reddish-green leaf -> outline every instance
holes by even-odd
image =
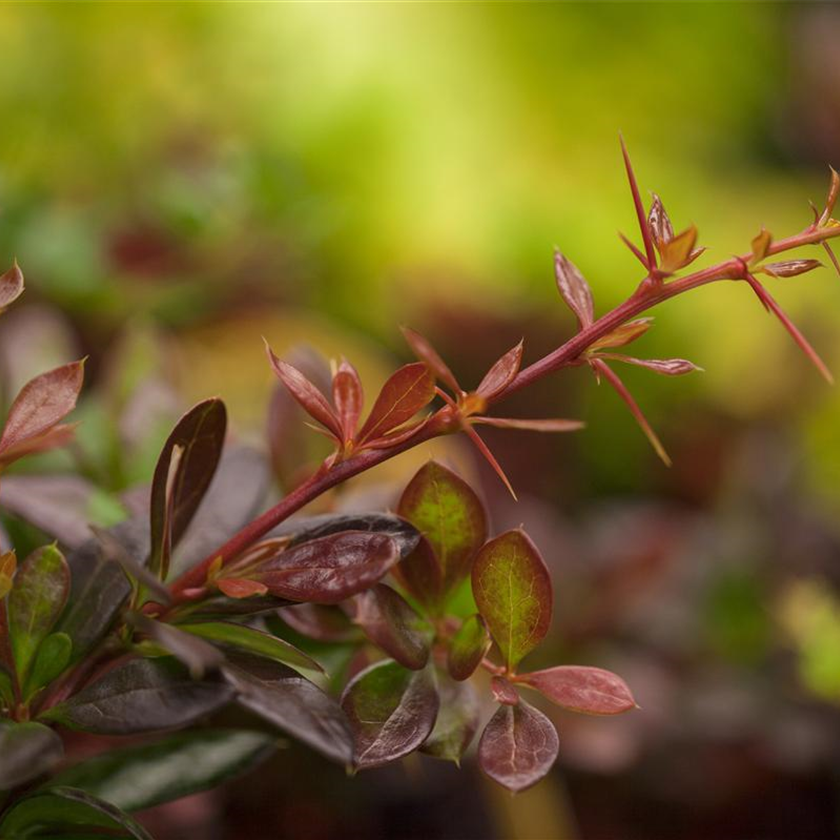
[[[517,375],[521,364],[524,340],[520,340],[518,344],[497,360],[484,377],[476,390],[477,394],[487,400],[491,400],[503,391]]]
[[[555,254],[555,276],[558,289],[564,300],[577,318],[580,329],[589,326],[594,321],[594,304],[591,290],[587,282],[577,267],[558,250]]]
[[[42,438],[74,408],[83,382],[83,361],[64,365],[34,378],[23,387],[12,404],[0,440],[0,459],[6,461],[11,460],[11,453],[36,438],[41,438],[41,448],[45,448]],[[58,444],[51,440],[50,446]]]
[[[392,573],[400,584],[426,607],[434,611],[436,607],[440,606],[443,595],[443,571],[439,560],[434,550],[426,538],[422,537],[413,552],[392,569]]]
[[[433,628],[391,587],[381,583],[355,597],[353,621],[363,629],[368,638],[381,648],[386,654],[405,667],[415,671],[424,668],[429,658],[430,644],[434,634]]]
[[[346,531],[300,544],[285,550],[261,564],[249,577],[265,585],[273,595],[295,601],[309,601],[322,604],[337,603],[373,585],[400,559],[398,544],[386,534],[355,531]]]
[[[519,675],[516,681],[539,691],[548,699],[569,710],[594,715],[613,715],[623,713],[637,707],[629,688],[621,678],[610,672],[599,668],[580,666],[559,666],[553,668]]]
[[[243,599],[267,594],[268,588],[264,583],[246,578],[220,578],[215,581],[215,584],[220,591],[230,598],[237,599]]]
[[[484,729],[478,748],[479,766],[489,777],[509,790],[517,792],[527,789],[544,777],[551,770],[559,750],[559,740],[553,724],[545,715],[522,700],[516,705],[502,705]]]
[[[419,360],[426,363],[438,379],[449,387],[456,394],[463,392],[452,372],[427,339],[416,331],[406,327],[401,327],[402,332],[411,349]]]
[[[346,442],[353,438],[362,412],[364,396],[362,384],[357,370],[344,358],[333,376],[332,385],[333,399],[342,431],[342,441]]]
[[[652,196],[652,202],[648,216],[648,226],[654,244],[657,250],[661,253],[664,245],[671,241],[674,237],[674,230],[672,224],[660,198],[655,192]]]
[[[758,270],[775,277],[784,278],[796,276],[824,266],[819,260],[813,259],[798,259],[786,261],[767,263],[760,267]]]
[[[653,323],[653,317],[645,317],[628,322],[618,327],[610,333],[594,342],[589,349],[590,352],[605,348],[613,348],[623,346],[633,342],[646,333]]]
[[[504,705],[515,706],[520,702],[520,697],[514,685],[502,676],[494,676],[491,680],[491,691],[493,695],[493,699],[497,702]]]
[[[523,657],[533,649],[547,633],[551,620],[553,596],[550,574],[536,546],[522,530],[510,530],[487,542],[476,557],[472,571],[472,587],[477,606],[502,654],[507,668],[512,671]]]
[[[451,640],[449,646],[447,664],[449,673],[455,680],[460,681],[468,679],[475,671],[488,651],[491,644],[490,636],[483,618],[476,614],[465,619],[461,626]]]
[[[461,758],[470,744],[478,728],[480,707],[476,690],[470,681],[456,682],[441,671],[436,671],[440,707],[434,728],[431,734],[421,747],[421,752],[443,760],[448,760],[460,764]]]
[[[473,558],[485,539],[487,526],[484,508],[476,494],[463,479],[436,462],[430,460],[411,480],[403,493],[398,506],[398,513],[410,522],[424,535],[439,562],[442,574],[442,598],[446,597],[469,573]],[[403,568],[404,578],[409,579],[407,568]]]
[[[398,369],[384,384],[358,437],[359,444],[384,436],[409,420],[434,398],[434,378],[425,363],[412,363]]]
[[[16,261],[12,267],[0,276],[0,311],[6,308],[18,298],[24,290],[24,276]]]
[[[376,767],[391,762],[408,754],[418,748],[431,735],[438,712],[439,701],[434,682],[434,675],[430,668],[419,671],[411,671],[390,660],[385,660],[369,667],[360,673],[348,684],[341,698],[341,705],[349,720],[355,743],[353,763],[358,768]]]
[[[311,381],[299,370],[290,364],[279,359],[273,352],[266,341],[265,346],[270,363],[274,372],[292,396],[310,416],[326,428],[337,440],[341,440],[342,434],[342,428],[336,413],[325,397]]]
[[[223,401],[214,398],[200,402],[188,411],[178,422],[165,443],[155,470],[152,483],[150,509],[151,550],[149,564],[149,570],[164,580],[167,574],[171,550],[185,532],[209,487],[222,453],[226,429],[226,411]]]
[[[586,425],[580,421],[561,419],[529,419],[486,417],[473,417],[470,422],[500,428],[552,433],[568,432],[582,429]]]

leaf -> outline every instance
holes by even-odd
[[[687,374],[696,371],[704,370],[688,360],[676,358],[663,360],[649,359],[640,359],[619,354],[601,354],[602,358],[607,358],[646,368],[662,375],[675,376]]]
[[[656,262],[651,232],[648,227],[638,186],[626,145],[622,136],[620,134],[620,143],[627,176],[636,212],[638,223],[644,244],[647,265],[650,270],[655,267]]]
[[[200,402],[183,415],[167,439],[157,463],[152,482],[150,509],[151,553],[149,564],[150,571],[162,580],[167,577],[171,547],[177,544],[192,519],[209,487],[220,459],[224,442],[227,422],[224,402],[215,398]]]
[[[479,765],[486,775],[512,792],[519,792],[532,786],[546,775],[554,764],[559,750],[559,740],[553,724],[545,715],[521,699],[517,705],[501,705],[485,728],[479,743],[478,754]]]
[[[655,247],[661,254],[663,247],[674,238],[674,230],[672,224],[659,196],[653,192],[652,201],[648,216],[648,227]]]
[[[74,409],[83,381],[83,361],[67,364],[35,377],[22,388],[11,406],[0,440],[0,460],[7,462],[14,459],[16,449],[49,431]]]
[[[429,461],[413,477],[402,494],[397,511],[424,535],[440,565],[442,576],[441,599],[445,599],[469,573],[473,558],[485,540],[487,527],[485,510],[479,498],[466,482],[453,472],[434,461]],[[412,577],[407,568],[412,563],[411,558],[400,566],[406,582]]]
[[[35,658],[25,691],[26,697],[55,680],[65,669],[70,661],[72,649],[72,641],[66,633],[54,633],[47,636],[40,645]]]
[[[469,746],[478,728],[480,707],[476,691],[471,682],[456,682],[443,672],[438,670],[437,677],[440,706],[432,733],[422,745],[420,751],[435,758],[451,761],[458,764]]]
[[[474,417],[471,422],[499,428],[532,431],[548,433],[555,433],[575,431],[584,428],[585,424],[581,421],[561,419],[525,419],[486,417]]]
[[[448,671],[452,678],[458,681],[466,680],[473,674],[490,648],[491,640],[485,621],[478,613],[465,619],[461,626],[451,640],[449,644],[447,664]]]
[[[15,552],[13,550],[0,554],[0,602],[4,599],[11,590],[13,586],[13,579],[17,566],[17,561]]]
[[[66,602],[70,584],[70,573],[65,559],[55,546],[46,546],[33,552],[20,567],[15,578],[15,585],[8,597],[7,616],[11,647],[20,683],[26,682],[31,664],[40,644],[52,630]]]
[[[678,234],[669,242],[663,246],[660,271],[666,274],[672,273],[684,267],[700,255],[694,251],[698,233],[695,226],[691,225],[690,227]]]
[[[230,598],[237,599],[245,599],[254,596],[261,596],[268,593],[268,588],[264,583],[246,578],[221,578],[214,581],[219,590]]]
[[[226,622],[202,622],[198,623],[178,624],[178,629],[194,636],[229,647],[242,650],[278,662],[286,663],[295,667],[323,672],[322,666],[308,655],[288,642],[265,632],[247,626]]]
[[[551,577],[539,551],[527,535],[522,530],[510,530],[487,542],[477,555],[472,570],[472,589],[478,608],[503,656],[507,669],[512,671],[523,657],[535,647],[547,633],[551,620],[553,598]]]
[[[618,327],[610,333],[594,342],[589,348],[589,353],[600,349],[624,346],[636,340],[647,332],[653,323],[653,317],[645,317],[628,322]]]
[[[153,659],[133,659],[118,665],[68,700],[47,710],[41,717],[63,724],[69,728],[98,734],[125,735],[187,726],[227,704],[235,695],[234,689],[222,682],[192,680],[179,664],[168,658]]]
[[[81,789],[126,811],[142,810],[213,788],[228,780],[252,769],[271,755],[276,750],[276,738],[263,733],[243,730],[203,729],[198,731],[179,733],[158,742],[109,751],[81,762],[61,772],[47,786],[67,786]]]
[[[409,420],[433,399],[435,383],[434,378],[425,363],[412,363],[398,369],[384,384],[358,436],[359,445],[387,434]]]
[[[130,614],[128,618],[129,623],[156,642],[166,651],[186,665],[193,679],[199,680],[208,672],[219,668],[225,660],[223,653],[210,643],[169,624],[151,619],[141,614]]]
[[[497,360],[484,377],[476,390],[478,395],[488,401],[492,400],[505,390],[518,373],[523,353],[524,339]]]
[[[240,655],[224,668],[225,677],[237,691],[239,704],[306,744],[331,760],[346,765],[350,763],[353,746],[352,737],[345,717],[337,702],[311,682],[287,666],[262,658]]]
[[[16,261],[15,261],[12,267],[0,276],[0,311],[4,310],[20,296],[24,290],[24,276]]]
[[[407,342],[417,358],[428,366],[439,380],[445,384],[456,394],[463,392],[454,375],[427,339],[416,331],[406,327],[400,327],[401,331]]]
[[[373,585],[399,560],[398,544],[387,534],[353,531],[346,531],[316,539],[288,548],[260,565],[258,569],[248,574],[251,578],[264,584],[273,595],[293,601],[310,601],[323,604],[337,603]]]
[[[774,277],[785,278],[799,275],[824,266],[819,260],[813,259],[798,259],[786,261],[769,263],[762,265],[758,270]]]
[[[587,282],[577,267],[558,250],[555,250],[555,276],[558,289],[564,300],[577,318],[579,326],[582,329],[592,324],[594,319],[594,304],[591,290]]]
[[[343,359],[332,379],[333,400],[342,430],[342,441],[346,442],[353,438],[362,412],[364,397],[362,384],[357,371],[346,359]]]
[[[8,790],[28,782],[51,769],[62,757],[64,752],[62,741],[54,731],[41,724],[33,722],[18,723],[8,722],[0,722],[0,791]]]
[[[582,666],[560,666],[543,670],[519,675],[515,681],[535,689],[553,702],[569,710],[594,715],[611,715],[618,714],[637,708],[635,701],[629,688],[621,678],[611,672],[598,668]]]
[[[338,607],[309,604],[298,604],[282,608],[277,611],[278,616],[290,627],[296,632],[311,639],[328,642],[336,642],[359,641],[362,637],[360,630],[354,626],[346,614]]]
[[[817,222],[819,227],[827,226],[831,221],[831,216],[840,194],[840,174],[833,167],[829,167],[831,174],[830,186],[826,201],[825,207]]]
[[[434,631],[430,624],[418,615],[412,607],[391,587],[380,583],[354,598],[355,611],[353,621],[363,629],[366,635],[390,657],[408,669],[415,670],[423,669],[428,661]]]
[[[7,465],[23,457],[44,452],[67,445],[74,439],[77,424],[59,424],[44,432],[24,439],[0,453],[0,465]]]
[[[762,261],[767,255],[772,242],[772,234],[763,227],[760,232],[751,241],[751,255],[750,264],[754,265]]]
[[[309,415],[328,430],[337,440],[341,440],[342,434],[341,425],[335,411],[324,396],[310,380],[299,370],[290,364],[279,359],[265,341],[266,350],[273,371],[287,389],[290,394]]]
[[[437,555],[427,539],[421,538],[415,550],[392,569],[391,573],[400,584],[427,609],[433,612],[438,612],[443,600],[443,570]]]
[[[98,829],[107,830],[105,836],[153,840],[141,825],[115,806],[94,797],[84,791],[68,787],[55,787],[48,790],[34,792],[18,802],[8,810],[0,825],[0,835],[11,838],[40,837],[60,838],[69,836],[68,829],[74,832],[87,829],[97,836],[103,835]]]
[[[409,671],[392,660],[384,660],[368,667],[353,678],[342,695],[341,705],[347,715],[354,737],[355,744],[353,762],[355,767],[362,769],[384,765],[404,756],[420,747],[432,732],[439,708],[439,699],[435,688],[433,672],[429,668],[419,671]]]
[[[521,701],[519,695],[513,684],[503,677],[499,676],[494,676],[491,680],[491,691],[496,702],[504,705],[515,706]]]

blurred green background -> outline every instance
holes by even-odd
[[[432,337],[466,382],[524,334],[530,361],[570,336],[574,327],[553,286],[552,247],[559,246],[588,276],[601,312],[623,300],[641,277],[615,232],[637,235],[619,152],[618,131],[627,139],[643,189],[659,192],[678,228],[694,221],[711,260],[742,252],[762,224],[781,237],[803,228],[826,192],[829,162],[840,168],[840,11],[835,4],[445,3],[77,3],[0,5],[0,252],[7,263],[16,255],[27,276],[28,293],[0,340],[6,391],[49,363],[88,352],[92,394],[113,383],[115,358],[133,360],[120,399],[152,369],[162,372],[183,401],[219,392],[227,400],[241,437],[259,437],[270,385],[260,335],[280,349],[305,342],[331,354],[345,352],[375,380],[408,355],[396,327],[406,322]],[[688,357],[707,371],[674,381],[634,368],[625,377],[676,462],[669,472],[660,465],[616,396],[576,369],[546,382],[511,408],[586,419],[587,430],[558,442],[494,436],[525,502],[513,509],[480,472],[498,525],[523,521],[541,531],[558,576],[557,649],[597,664],[621,663],[648,688],[639,721],[580,724],[552,794],[527,805],[473,803],[502,836],[611,838],[772,837],[781,820],[807,815],[808,837],[836,836],[837,701],[840,696],[840,529],[840,395],[825,385],[744,286],[722,282],[665,305],[637,354]],[[840,278],[826,270],[769,285],[836,372],[840,370]],[[157,402],[135,422],[157,427],[142,456],[118,475],[94,464],[90,472],[115,491],[146,479],[168,417]],[[344,798],[370,799],[365,832],[385,831],[381,802],[398,788],[357,781],[340,785]],[[775,785],[792,793],[766,825],[748,821],[759,791]],[[106,416],[91,396],[80,435],[94,450]],[[757,723],[786,730],[770,746]],[[697,768],[720,776],[703,789]],[[421,836],[402,826],[388,836]]]

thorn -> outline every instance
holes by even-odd
[[[645,257],[641,252],[624,234],[619,231],[618,235],[623,242],[631,251],[641,263],[646,270],[651,271]]]
[[[633,199],[637,217],[645,249],[648,265],[652,270],[656,265],[656,257],[651,234],[647,224],[646,215],[626,145],[622,134],[620,132],[619,137],[627,175]]]
[[[830,245],[827,241],[823,241],[822,244],[828,255],[836,271],[840,276],[840,264]]]
[[[515,501],[519,500],[509,480],[498,462],[483,440],[469,423],[465,423],[463,428],[466,433],[503,482]]]

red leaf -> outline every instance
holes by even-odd
[[[674,230],[672,224],[659,196],[653,192],[652,201],[648,216],[648,226],[654,245],[661,255],[663,247],[674,238]]]
[[[495,676],[491,680],[491,690],[494,700],[501,704],[509,706],[516,706],[520,701],[520,697],[515,687],[503,677]]]
[[[515,706],[501,705],[484,730],[478,748],[478,756],[480,767],[486,775],[509,790],[519,792],[532,786],[547,774],[553,765],[559,750],[559,740],[553,724],[545,715],[522,700]]]
[[[343,359],[334,376],[332,382],[333,398],[342,431],[342,442],[351,440],[356,430],[363,406],[363,387],[357,371],[347,360]]]
[[[301,371],[286,362],[279,359],[273,352],[267,342],[265,342],[266,351],[271,365],[274,372],[292,396],[311,417],[328,429],[337,440],[341,440],[342,434],[341,426],[335,412],[324,396]]]
[[[83,382],[83,360],[64,365],[34,378],[23,387],[11,406],[0,440],[0,457],[6,452],[18,447],[24,442],[39,437],[52,428],[74,408]]]
[[[425,363],[420,362],[407,365],[400,368],[386,381],[358,437],[359,444],[385,435],[409,420],[433,399],[435,392],[434,379]]]
[[[15,261],[14,265],[0,277],[0,311],[6,308],[18,298],[24,290],[24,279],[23,274]]]
[[[655,267],[656,261],[652,237],[647,222],[638,186],[623,136],[620,135],[621,148],[638,222],[644,245],[647,262],[647,266],[651,269]]]
[[[428,415],[415,423],[410,424],[394,432],[384,435],[366,443],[365,448],[374,450],[384,448],[389,448],[403,443],[415,435],[423,428],[427,425],[432,415]]]
[[[561,419],[530,419],[483,417],[475,417],[470,419],[472,423],[487,425],[499,428],[525,430],[541,432],[564,432],[575,431],[583,428],[585,424],[580,421]]]
[[[18,443],[0,452],[0,464],[9,464],[26,455],[39,453],[63,446],[73,440],[77,423],[70,424],[60,424],[34,437],[25,439]]]
[[[589,348],[590,352],[600,349],[607,348],[614,348],[627,345],[644,335],[653,324],[653,317],[646,317],[627,322],[596,341]]]
[[[477,394],[487,400],[492,400],[502,392],[516,376],[520,367],[523,351],[523,339],[518,344],[502,356],[490,369],[484,377],[476,390]]]
[[[597,374],[603,375],[627,405],[640,427],[647,437],[657,454],[666,466],[671,466],[671,461],[658,437],[650,426],[642,411],[616,373],[603,361],[597,357],[589,360]]]
[[[555,250],[555,276],[558,289],[565,302],[577,317],[580,329],[591,325],[594,319],[594,304],[591,290],[587,282],[577,267],[558,250]]]
[[[456,394],[463,392],[454,375],[427,339],[416,331],[406,327],[401,327],[402,332],[411,349],[420,361],[425,362],[439,380],[448,386]]]
[[[646,368],[663,375],[674,376],[683,375],[695,371],[702,371],[702,368],[687,360],[677,358],[664,360],[648,359],[640,359],[619,354],[603,353],[601,357],[623,362]]]
[[[595,715],[613,715],[622,713],[636,708],[636,703],[629,688],[621,678],[610,672],[599,668],[580,666],[561,666],[517,676],[516,682],[527,685],[537,690],[554,703],[572,711]]]
[[[223,578],[215,581],[216,585],[221,592],[227,596],[236,599],[241,599],[250,597],[256,595],[263,595],[267,594],[268,590],[267,586],[257,581],[241,578]]]
[[[278,616],[294,630],[300,634],[319,641],[336,642],[359,641],[361,637],[361,633],[339,607],[302,603],[278,609]]]
[[[783,278],[796,276],[824,266],[819,260],[813,259],[797,259],[787,261],[768,263],[762,266],[758,270],[775,277],[779,277]]]

